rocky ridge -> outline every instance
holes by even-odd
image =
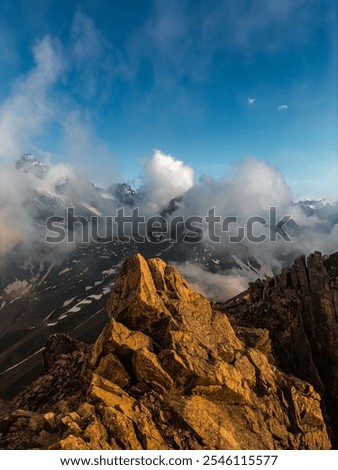
[[[201,295],[193,291],[175,269],[159,259],[146,260],[139,254],[123,263],[107,305],[109,321],[94,345],[90,347],[61,333],[51,336],[44,352],[45,374],[14,399],[10,404],[0,403],[0,440],[2,449],[303,449],[330,449],[331,444],[322,410],[321,398],[313,385],[281,370],[279,357],[274,358],[274,345],[266,328],[248,326],[236,320],[234,330],[226,314],[220,311]]]
[[[318,251],[307,257],[299,256],[291,267],[283,269],[280,275],[264,281],[260,280],[250,284],[249,290],[223,304],[217,304],[218,308],[226,313],[240,336],[243,330],[254,327],[269,332],[272,345],[272,354],[278,366],[285,372],[296,376],[311,383],[323,398],[323,406],[328,426],[332,428],[334,442],[336,447],[338,432],[338,274],[338,253],[328,256],[323,256]]]

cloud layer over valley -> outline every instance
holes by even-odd
[[[185,220],[193,215],[204,218],[199,228],[204,232],[204,240],[197,244],[199,250],[213,255],[215,259],[209,272],[205,272],[205,267],[199,266],[192,255],[184,262],[179,262],[174,256],[172,260],[189,280],[214,298],[219,297],[215,292],[226,291],[228,296],[243,290],[247,282],[257,277],[278,272],[282,266],[291,262],[296,255],[319,250],[327,254],[337,250],[338,219],[337,204],[321,201],[294,203],[292,193],[281,173],[263,161],[250,158],[234,164],[230,173],[218,179],[205,176],[195,182],[193,169],[185,163],[156,150],[151,159],[143,160],[143,172],[140,176],[141,183],[131,203],[124,207],[127,215],[138,206],[140,216],[150,217],[165,213],[168,223],[174,218],[180,216]],[[4,265],[8,256],[17,254],[19,263],[23,258],[59,261],[74,248],[74,244],[46,244],[44,240],[47,233],[46,219],[52,215],[65,216],[68,207],[75,207],[76,215],[97,216],[103,221],[105,216],[115,216],[122,205],[114,192],[95,186],[83,172],[70,165],[42,163],[26,155],[18,163],[6,162],[1,163],[0,184],[0,262]],[[222,219],[236,216],[238,222],[229,225],[228,233],[220,233],[220,226],[215,230],[221,241],[214,241],[204,220],[211,209]],[[254,236],[265,235],[267,240],[256,244],[246,236],[238,243],[230,242],[230,237],[238,234],[238,227],[245,227],[251,217],[263,217],[268,223],[254,225]],[[276,206],[278,219],[288,215],[292,223],[284,227],[289,234],[292,241],[286,241],[278,234],[275,241],[271,241],[271,225],[269,209]],[[238,260],[238,269],[227,269],[226,261],[230,257]],[[179,201],[171,212],[167,210],[172,200]],[[187,244],[185,249],[192,250],[191,244]],[[154,244],[154,254],[157,248]]]

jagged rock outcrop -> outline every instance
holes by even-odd
[[[338,253],[328,256],[323,256],[318,251],[306,258],[302,256],[297,258],[292,267],[283,269],[280,275],[264,281],[259,280],[251,284],[247,291],[218,307],[228,315],[240,337],[243,327],[247,329],[247,336],[251,336],[250,332],[252,327],[264,329],[269,332],[272,346],[272,352],[277,364],[283,371],[294,375],[311,383],[320,394],[323,400],[323,408],[328,425],[332,428],[334,441],[336,446],[338,434]]]
[[[63,335],[53,335],[44,354],[47,374],[41,377],[14,400],[15,410],[0,421],[0,440],[2,448],[101,449],[327,449],[331,446],[323,418],[319,394],[306,382],[283,372],[272,363],[271,346],[267,333],[258,327],[250,337],[248,328],[244,326],[241,331],[241,339],[236,335],[226,315],[213,308],[206,298],[192,290],[175,269],[159,259],[146,260],[138,254],[123,264],[107,306],[110,320],[93,347],[89,348]]]

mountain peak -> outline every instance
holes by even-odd
[[[105,449],[329,449],[330,443],[321,408],[320,395],[307,382],[286,374],[270,362],[270,357],[260,346],[261,331],[246,329],[251,341],[238,337],[226,314],[219,311],[203,296],[195,292],[172,266],[157,258],[147,260],[138,253],[123,264],[107,304],[108,322],[92,349],[63,335],[51,338],[44,353],[47,375],[43,375],[14,400],[16,410],[5,417],[0,424],[1,441],[3,448]],[[264,330],[265,342],[269,342],[269,332]]]
[[[25,173],[29,173],[33,174],[36,178],[42,179],[48,171],[49,167],[46,163],[42,162],[32,155],[30,154],[24,153],[15,163],[16,168],[25,172]]]
[[[108,189],[108,192],[114,196],[122,205],[133,205],[136,194],[136,193],[129,184],[125,183],[115,183],[111,185],[110,185]]]

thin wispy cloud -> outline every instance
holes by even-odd
[[[105,89],[108,75],[101,79],[103,72],[108,68],[108,63],[103,60],[107,46],[91,19],[80,13],[76,13],[70,33],[70,41],[66,47],[58,38],[48,35],[35,42],[31,50],[33,61],[32,67],[14,81],[9,94],[0,104],[0,162],[16,159],[23,153],[29,152],[43,159],[54,156],[62,160],[66,158],[70,162],[84,162],[88,167],[98,155],[109,157],[110,162],[116,160],[106,146],[97,137],[94,123],[93,113],[86,100],[93,96],[101,98],[103,93],[99,88]],[[59,129],[57,148],[45,144],[43,138],[53,127]],[[94,69],[99,72],[95,74],[92,73]],[[75,81],[74,76],[79,77]]]
[[[208,79],[213,70],[215,55],[218,51],[227,52],[234,50],[243,56],[252,56],[262,51],[270,55],[309,42],[312,33],[311,22],[307,19],[315,16],[316,9],[311,0],[301,0],[294,2],[287,0],[283,2],[271,2],[271,0],[251,0],[249,15],[247,0],[226,0],[211,2],[173,1],[155,0],[148,19],[130,38],[122,55],[125,59],[125,66],[133,72],[142,59],[149,60],[152,64],[156,82],[159,87],[173,87],[180,77],[187,77],[199,82]],[[195,34],[197,23],[199,32]]]
[[[284,104],[277,107],[278,112],[279,111],[285,110],[288,109],[288,105]]]
[[[55,119],[57,112],[57,104],[51,97],[51,93],[60,77],[63,70],[63,62],[59,43],[48,36],[46,36],[34,46],[32,53],[35,65],[26,75],[22,76],[13,84],[10,96],[0,105],[0,158],[5,159],[16,157],[21,153],[32,150],[32,140],[41,134],[46,126]]]
[[[68,52],[69,60],[77,73],[76,78],[72,84],[77,94],[82,98],[89,99],[95,97],[96,99],[104,97],[106,91],[111,85],[111,81],[116,73],[117,65],[115,62],[116,56],[114,48],[110,41],[100,32],[93,20],[79,10],[75,14],[70,34],[70,46]]]

